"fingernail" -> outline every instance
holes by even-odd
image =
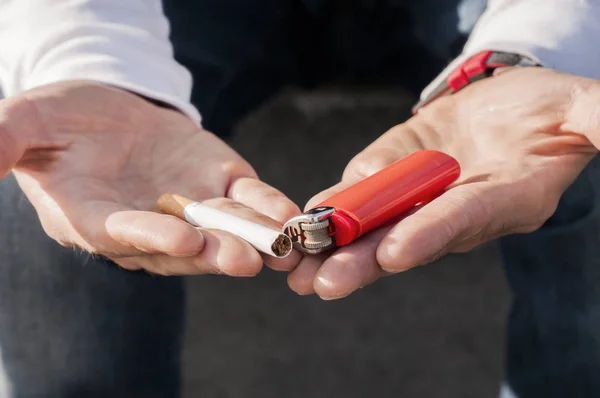
[[[347,297],[351,294],[349,293],[345,293],[341,295],[330,296],[320,295],[318,296],[324,301],[330,301],[339,300]]]
[[[323,287],[328,288],[332,288],[334,285],[334,283],[326,276],[319,275],[316,279]]]
[[[320,275],[316,277],[315,286],[315,290],[323,290],[323,289],[327,290],[332,289],[334,285],[333,282],[326,276]],[[317,293],[320,298],[325,301],[329,301],[337,299],[336,298],[336,296],[329,295],[325,295],[320,293]]]
[[[320,275],[316,277],[316,284],[321,286],[315,286],[315,289],[320,298],[325,301],[329,301],[341,299],[346,297],[350,295],[353,291],[344,291],[341,293],[339,293],[339,285],[336,290],[336,284],[326,275]],[[336,294],[331,294],[323,293],[322,290],[329,291],[329,290],[333,291],[337,290]]]

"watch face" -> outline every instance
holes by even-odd
[[[489,65],[494,69],[501,66],[514,66],[518,64],[522,57],[519,54],[502,52],[492,52],[485,65]]]

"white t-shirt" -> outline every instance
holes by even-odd
[[[170,26],[163,12],[160,0],[0,0],[0,86],[6,97],[34,87],[63,80],[86,79],[118,86],[173,105],[200,123],[200,115],[190,103],[192,80],[188,71],[173,59],[173,50],[168,38]],[[439,78],[442,78],[467,57],[481,50],[501,50],[520,53],[536,59],[547,67],[588,77],[600,79],[600,0],[490,0],[487,10],[477,23],[461,57],[451,64]]]

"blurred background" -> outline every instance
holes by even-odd
[[[458,24],[457,0],[256,0],[248,3],[235,0],[170,0],[164,2],[172,25],[172,36],[178,60],[188,67],[195,77],[194,101],[203,114],[205,126],[228,140],[255,168],[263,180],[281,190],[302,207],[311,196],[338,181],[347,162],[386,130],[406,120],[420,90],[459,52],[465,37],[449,37],[445,28]],[[184,353],[184,397],[221,398],[386,397],[420,398],[427,397],[470,398],[497,397],[502,379],[505,319],[510,300],[496,246],[491,244],[465,256],[450,256],[435,264],[382,280],[341,301],[325,302],[316,297],[299,297],[288,288],[285,274],[265,269],[257,279],[247,280],[207,276],[188,279],[188,324]]]

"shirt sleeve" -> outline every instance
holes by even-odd
[[[596,0],[490,0],[487,8],[475,26],[460,56],[451,63],[422,93],[423,98],[459,65],[472,55],[485,50],[506,51],[528,56],[549,68],[590,78],[600,79],[600,53],[598,45],[600,38],[600,1]]]
[[[176,107],[200,124],[200,114],[190,102],[192,78],[189,72],[174,60],[172,46],[169,40],[169,23],[163,12],[161,0],[0,0],[0,86],[7,97],[35,87],[65,80],[90,80],[119,87]]]

